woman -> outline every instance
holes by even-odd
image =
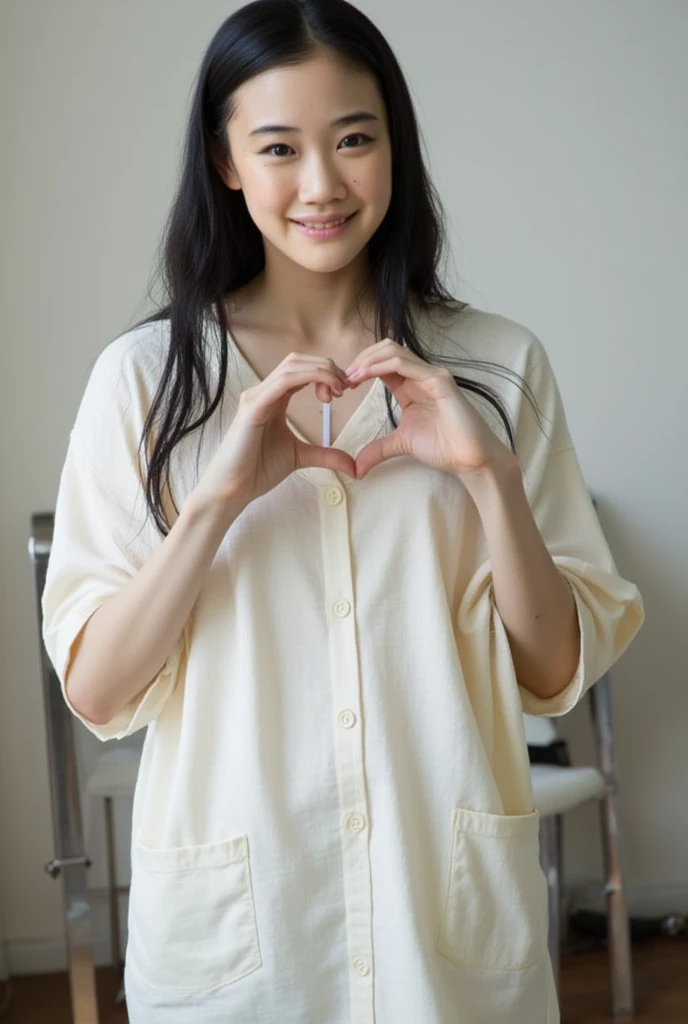
[[[451,299],[437,277],[443,237],[440,205],[424,169],[414,111],[400,67],[375,25],[343,0],[257,0],[223,22],[203,58],[191,110],[181,178],[163,249],[168,305],[109,345],[95,363],[71,436],[56,507],[54,540],[43,600],[45,642],[71,710],[104,741],[148,726],[134,802],[126,991],[131,1024],[419,1024],[554,1023],[558,1012],[546,944],[546,887],[541,870],[522,715],[566,713],[627,647],[644,619],[639,591],[618,576],[581,476],[555,380],[541,343],[525,327]],[[331,406],[331,444],[322,443],[322,404]]]

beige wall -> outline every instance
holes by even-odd
[[[504,313],[530,326],[544,340],[558,374],[576,445],[621,571],[640,585],[647,604],[648,624],[615,672],[615,704],[628,881],[638,905],[688,910],[687,686],[686,379],[685,283],[688,269],[687,125],[679,110],[688,92],[688,5],[682,0],[556,0],[438,0],[400,7],[397,0],[366,0],[362,5],[387,34],[409,76],[429,148],[432,169],[449,211],[461,294],[478,306]],[[86,0],[5,0],[0,10],[1,247],[0,364],[0,456],[2,463],[0,617],[0,907],[6,945],[13,970],[53,968],[62,958],[60,886],[42,872],[52,848],[34,597],[27,543],[30,514],[52,508],[69,432],[92,360],[108,342],[143,312],[151,262],[175,178],[182,126],[191,84],[204,47],[232,6],[212,0],[124,0],[106,5]],[[567,847],[570,878],[593,877],[598,866],[596,820],[592,812],[573,816]],[[104,885],[102,823],[98,808],[83,802],[93,889]],[[577,756],[589,755],[585,708],[577,708],[563,726]],[[85,771],[101,747],[80,730],[80,757]],[[119,808],[121,869],[126,872],[128,807]],[[102,899],[94,895],[94,914],[100,953],[106,949]]]

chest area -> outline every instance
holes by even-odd
[[[287,411],[287,419],[310,444],[321,445],[323,436],[323,421],[325,414],[324,406],[316,396],[314,385],[309,385],[290,399]],[[373,380],[365,382],[354,389],[345,390],[341,397],[333,397],[330,406],[330,439],[332,445],[336,445],[337,439],[349,422],[353,420],[358,410],[366,401],[368,395],[374,384]]]
[[[373,337],[343,339],[336,350],[319,353],[299,347],[298,342],[276,339],[270,331],[259,331],[235,317],[230,323],[231,342],[243,369],[244,381],[250,386],[258,385],[275,370],[291,351],[316,359],[332,358],[338,367],[345,369],[362,349],[373,342]],[[316,445],[322,444],[323,432],[324,406],[316,394],[315,381],[308,383],[290,397],[286,413],[289,424],[310,443]],[[376,379],[370,379],[352,388],[345,389],[341,397],[334,396],[330,404],[330,443],[334,445],[347,426],[359,419],[359,409],[368,406],[373,398],[372,391],[376,389]]]

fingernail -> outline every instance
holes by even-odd
[[[354,368],[356,369],[351,369],[346,371],[345,375],[346,375],[347,379],[353,379],[360,375],[361,370]]]

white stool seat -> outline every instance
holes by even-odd
[[[562,814],[591,799],[599,799],[603,796],[605,787],[603,775],[595,767],[570,767],[539,764],[534,764],[530,766],[534,797],[534,806],[544,816]]]
[[[133,795],[140,762],[141,752],[137,747],[121,746],[103,753],[98,759],[86,782],[86,791],[90,794],[102,797],[109,797]]]
[[[535,716],[524,714],[523,717],[526,740],[527,744],[533,746],[546,746],[555,742],[558,738],[556,727],[552,719],[546,716]]]

